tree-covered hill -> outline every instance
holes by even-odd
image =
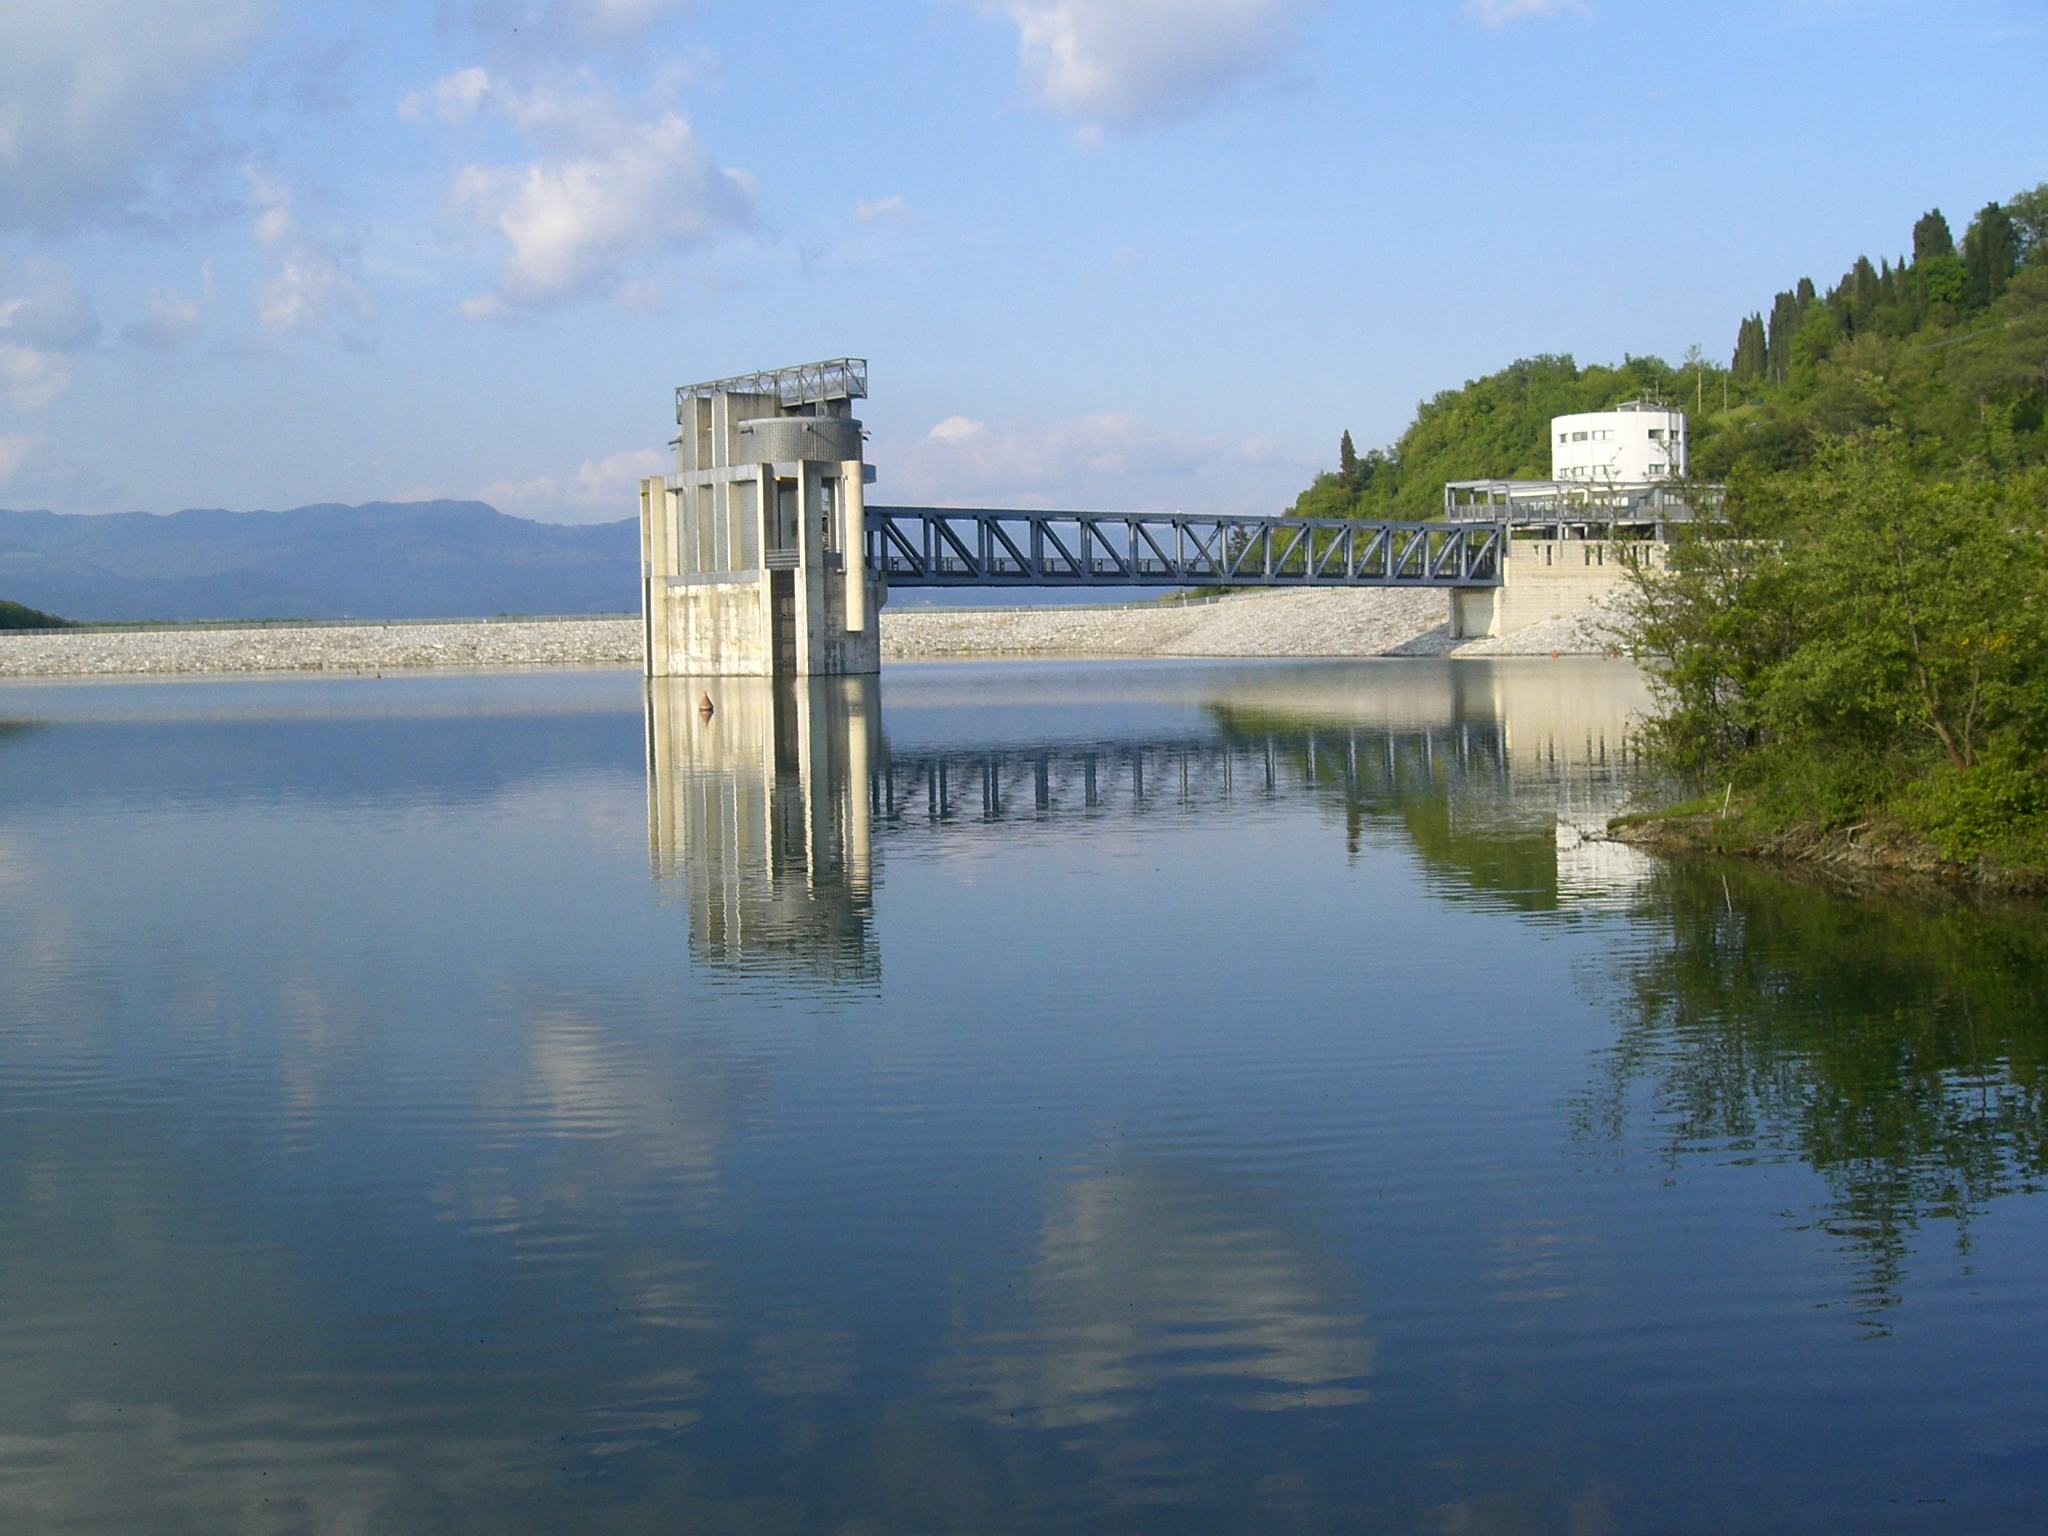
[[[1881,427],[1897,430],[1929,464],[2000,471],[2048,462],[2048,182],[1977,212],[1959,245],[1938,208],[1921,217],[1911,232],[1912,257],[1859,259],[1824,293],[1805,277],[1737,324],[1731,361],[1723,366],[1695,353],[1675,364],[1650,356],[1581,368],[1569,355],[1529,358],[1425,402],[1397,444],[1359,456],[1346,433],[1338,469],[1319,476],[1290,509],[1302,515],[1428,518],[1438,514],[1446,481],[1486,477],[1547,478],[1549,471],[1548,422],[1553,415],[1599,410],[1636,397],[1657,397],[1687,412],[1693,473],[1723,480],[1744,464],[1760,470],[1799,470],[1832,438]]]
[[[9,600],[0,600],[0,630],[41,630],[71,627],[71,621]]]

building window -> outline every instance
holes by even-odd
[[[1662,441],[1664,434],[1662,429],[1651,428],[1648,433],[1649,437],[1652,441]]]
[[[1581,431],[1572,434],[1572,440],[1576,442],[1582,442],[1588,440],[1588,432]]]

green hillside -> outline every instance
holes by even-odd
[[[1409,430],[1391,447],[1356,456],[1346,433],[1337,469],[1318,476],[1290,509],[1301,515],[1429,518],[1438,514],[1446,481],[1487,477],[1547,478],[1549,421],[1555,415],[1603,409],[1638,396],[1659,398],[1687,412],[1693,473],[1725,480],[1741,466],[1774,471],[1802,469],[1831,438],[1888,426],[1905,436],[1919,457],[1934,466],[2005,470],[2048,462],[2043,405],[2048,399],[2048,183],[1977,212],[1959,244],[1938,208],[1919,219],[1911,232],[1911,257],[1859,259],[1824,293],[1805,277],[1738,323],[1726,365],[1695,355],[1673,364],[1652,356],[1581,368],[1569,355],[1528,358],[1422,403]]]
[[[0,600],[0,631],[15,630],[39,630],[71,627],[71,621],[12,601]]]
[[[1549,418],[1652,395],[1688,413],[1692,472],[1730,487],[1720,520],[1673,529],[1667,568],[1637,568],[1615,620],[1621,641],[1648,666],[1659,704],[1639,737],[1673,781],[1701,798],[1646,821],[1641,836],[1730,851],[1932,869],[2020,888],[2048,888],[2048,234],[2048,184],[1977,212],[1959,244],[1938,209],[1916,221],[1909,257],[1858,260],[1825,292],[1805,278],[1737,322],[1729,363],[1631,358],[1618,367],[1579,368],[1569,357],[1529,359],[1428,401],[1396,446],[1358,458],[1345,435],[1338,470],[1322,475],[1295,503],[1300,513],[1430,518],[1447,479],[1547,477]]]

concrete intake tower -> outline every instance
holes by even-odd
[[[880,666],[878,613],[887,596],[886,579],[866,570],[864,490],[874,471],[864,464],[861,423],[851,415],[852,400],[867,396],[866,360],[845,358],[678,387],[675,472],[640,482],[645,671],[649,677],[703,675],[790,677],[875,674]]]

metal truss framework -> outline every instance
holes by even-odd
[[[1446,773],[1478,784],[1501,785],[1508,777],[1507,742],[1498,722],[1407,729],[1291,729],[1237,732],[1223,738],[1075,743],[1043,747],[889,753],[869,781],[871,809],[882,829],[906,833],[916,828],[1054,817],[1217,811],[1297,789],[1331,789],[1350,796],[1391,799],[1404,787],[1444,783]]]
[[[1426,523],[1242,516],[870,506],[866,507],[866,560],[895,587],[1145,585],[1166,587],[1259,586],[1484,588],[1501,585],[1506,525],[1468,521]]]
[[[1595,526],[1653,528],[1719,517],[1727,489],[1721,484],[1681,482],[1624,483],[1572,481],[1522,481],[1494,479],[1448,482],[1444,489],[1444,518],[1451,521],[1505,522],[1514,527]]]
[[[708,398],[717,393],[774,395],[782,408],[839,399],[866,398],[868,383],[868,361],[858,358],[839,358],[677,387],[676,394],[679,422],[684,400]]]

